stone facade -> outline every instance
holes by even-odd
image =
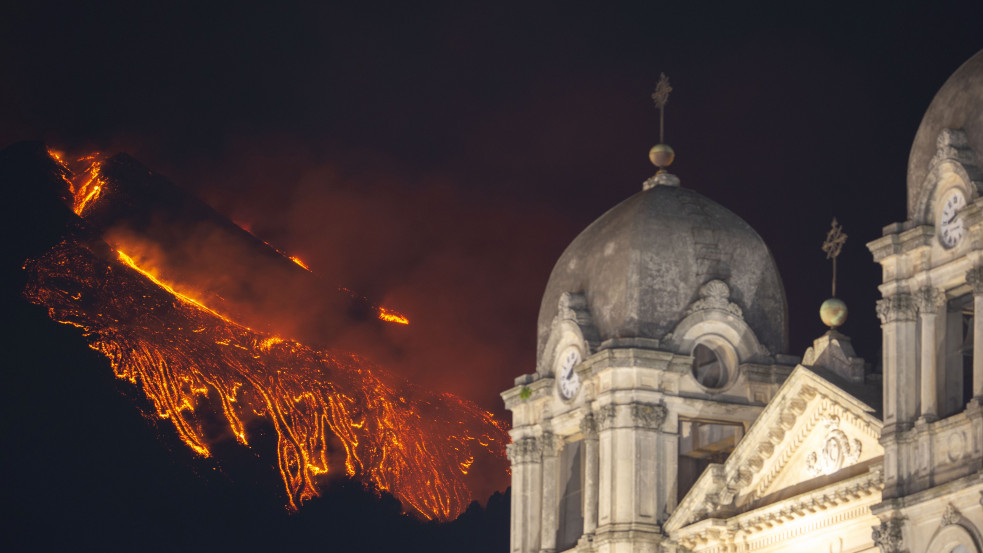
[[[883,269],[882,299],[875,305],[883,330],[882,377],[872,376],[845,336],[833,330],[816,340],[800,361],[784,354],[784,290],[761,240],[731,213],[692,192],[677,193],[679,178],[662,178],[587,229],[558,262],[541,309],[537,369],[501,395],[513,416],[511,553],[724,553],[796,551],[835,553],[983,553],[983,345],[983,289],[983,152],[977,147],[983,132],[983,51],[952,76],[927,112],[913,148],[908,182],[909,220],[884,227],[884,236],[867,245]],[[633,235],[650,227],[693,238],[682,247],[614,255]],[[728,262],[715,238],[739,235],[709,224],[711,211],[742,237],[727,248],[755,252],[769,261],[747,269]],[[663,202],[681,202],[676,210],[648,206],[655,194]],[[750,282],[766,282],[776,289],[749,291]],[[926,147],[927,134],[934,133],[936,150]],[[671,275],[697,275],[676,284]],[[657,217],[661,210],[686,216]]]

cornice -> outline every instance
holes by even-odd
[[[709,518],[669,532],[672,541],[690,550],[711,551],[705,546],[722,539],[739,539],[750,549],[756,549],[786,540],[850,519],[870,514],[869,504],[878,502],[883,488],[883,472],[876,469],[779,502],[725,518]],[[837,517],[820,517],[815,520],[820,525],[798,526],[789,523],[835,508],[842,514]]]
[[[801,365],[795,370],[728,458],[724,464],[710,466],[676,508],[666,523],[667,528],[679,528],[715,514],[734,510],[738,503],[746,506],[765,496],[769,488],[783,471],[803,443],[822,420],[833,417],[858,429],[876,444],[882,425],[872,414],[873,409]]]

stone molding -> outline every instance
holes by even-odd
[[[917,312],[917,306],[911,294],[905,292],[901,292],[877,301],[876,308],[878,316],[883,324],[898,322],[911,322],[915,321]]]
[[[977,296],[983,294],[983,266],[979,267],[975,267],[967,271],[965,279],[967,284],[972,288],[974,296]]]
[[[758,540],[774,540],[774,536],[761,535],[769,529],[784,529],[781,542],[810,531],[808,527],[787,524],[802,518],[836,507],[852,504],[857,506],[847,512],[842,513],[838,519],[824,519],[820,524],[824,526],[835,524],[845,518],[850,519],[870,514],[868,502],[879,499],[878,494],[883,486],[883,474],[878,470],[841,483],[833,487],[814,492],[786,501],[735,515],[726,519],[726,524],[736,536],[752,536]],[[678,538],[678,543],[691,550],[695,550],[700,545],[715,538],[711,534],[714,528],[701,524],[689,528],[685,527],[671,533]],[[704,519],[711,513],[702,508],[700,513],[689,520],[689,525]],[[764,544],[753,543],[748,543],[751,551]]]
[[[945,293],[942,291],[930,286],[926,286],[918,291],[914,296],[918,312],[922,315],[929,315],[936,314],[945,304]]]
[[[899,517],[893,517],[885,521],[882,521],[880,525],[872,527],[872,539],[877,547],[879,547],[882,553],[902,553],[904,520]]]
[[[824,418],[823,423],[828,430],[822,449],[812,452],[807,456],[806,465],[806,471],[810,476],[815,477],[832,474],[857,462],[861,453],[862,445],[859,439],[850,439],[839,427],[839,419],[836,415]]]
[[[715,279],[707,282],[702,285],[699,290],[700,299],[694,301],[686,311],[687,315],[701,310],[714,309],[726,311],[740,318],[744,317],[741,308],[734,303],[730,301],[730,290],[728,285],[723,280]]]

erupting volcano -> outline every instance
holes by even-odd
[[[202,456],[210,456],[214,441],[229,436],[248,447],[251,423],[272,425],[277,435],[277,462],[291,510],[318,494],[319,478],[336,471],[396,495],[406,509],[429,519],[447,520],[456,517],[480,493],[505,486],[506,426],[473,404],[449,394],[434,393],[412,385],[346,348],[354,328],[362,338],[380,325],[409,325],[407,316],[342,289],[323,285],[301,260],[282,254],[127,156],[71,158],[52,152],[65,191],[60,196],[80,218],[53,249],[26,262],[28,299],[47,308],[52,320],[80,327],[94,349],[107,357],[117,377],[137,385],[151,402],[156,416],[170,421],[183,443]]]

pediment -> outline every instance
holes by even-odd
[[[666,529],[672,531],[709,518],[726,518],[812,491],[866,472],[883,458],[883,448],[878,441],[882,424],[872,407],[810,368],[799,364],[724,463],[712,465],[703,473],[666,522]]]

